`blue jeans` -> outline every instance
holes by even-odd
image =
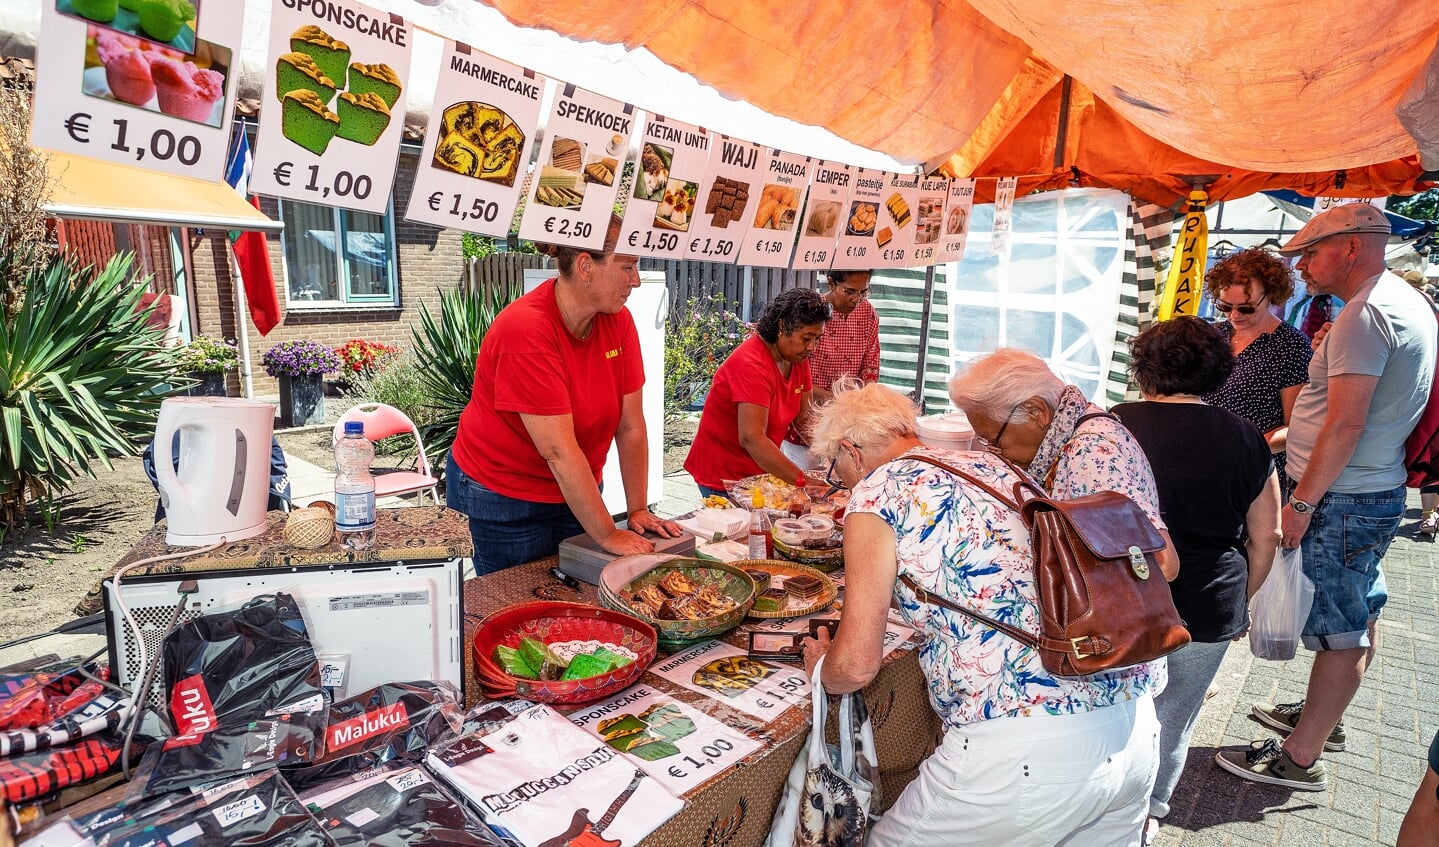
[[[711,488],[702,484],[697,484],[698,489],[701,497],[718,496],[727,498],[727,492],[723,489]]]
[[[1205,700],[1206,691],[1221,666],[1230,642],[1226,640],[1218,643],[1191,642],[1168,656],[1168,683],[1164,691],[1154,698],[1155,710],[1160,723],[1159,766],[1149,803],[1149,814],[1160,819],[1170,813],[1169,801],[1184,769],[1194,726]]]
[[[473,561],[477,577],[517,565],[556,555],[560,541],[585,532],[567,504],[536,503],[517,499],[497,493],[469,477],[457,466],[451,453],[446,466],[446,506],[468,516],[473,546]]]
[[[1314,602],[1302,633],[1304,646],[1311,650],[1342,650],[1369,647],[1368,624],[1377,618],[1388,597],[1381,562],[1399,526],[1405,507],[1405,488],[1401,486],[1391,490],[1359,494],[1327,493],[1316,506],[1311,523],[1300,544],[1304,572],[1315,584]]]

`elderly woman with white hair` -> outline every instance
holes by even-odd
[[[834,693],[857,691],[877,675],[891,599],[897,600],[902,617],[925,636],[919,654],[932,705],[947,728],[941,743],[872,832],[871,845],[1139,845],[1155,773],[1158,727],[1152,700],[1158,682],[1146,665],[1087,677],[1051,677],[1035,651],[936,601],[941,598],[1034,632],[1040,628],[1034,569],[1027,528],[1016,511],[975,483],[1010,492],[1019,477],[1000,457],[980,452],[949,452],[925,447],[916,436],[914,404],[890,388],[873,384],[839,392],[818,414],[811,445],[852,489],[845,526],[846,594],[842,625],[831,642],[826,633],[805,642],[805,662],[810,675],[822,655],[824,685]]]

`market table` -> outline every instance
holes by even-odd
[[[685,795],[686,808],[643,841],[641,847],[757,847],[763,844],[791,764],[808,736],[809,707],[792,707],[768,723],[647,672],[642,683],[695,707],[761,741],[761,749],[727,771],[721,772]],[[873,727],[881,774],[882,803],[886,809],[915,775],[919,764],[932,750],[943,730],[930,705],[916,650],[911,645],[888,654],[878,675],[863,691]],[[473,675],[473,656],[468,648],[483,617],[508,605],[538,600],[555,600],[598,604],[596,587],[581,582],[577,589],[561,582],[549,573],[559,560],[549,558],[466,581],[464,588],[465,624],[465,671],[467,707],[476,704],[483,695]],[[737,647],[747,646],[745,625],[723,639]],[[826,727],[831,730],[838,724],[833,701]]]

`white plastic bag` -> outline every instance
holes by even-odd
[[[1283,661],[1293,658],[1312,605],[1315,588],[1312,581],[1303,573],[1301,551],[1297,549],[1280,551],[1266,580],[1252,600],[1249,638],[1251,651],[1256,658]]]

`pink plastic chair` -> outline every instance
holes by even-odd
[[[417,450],[416,470],[384,470],[375,474],[376,498],[416,493],[419,505],[423,503],[424,494],[427,490],[438,506],[440,504],[436,490],[439,480],[432,475],[418,428],[401,410],[383,403],[361,403],[342,415],[332,433],[332,444],[343,438],[344,424],[349,421],[363,422],[365,437],[372,442],[408,432],[414,437]]]

